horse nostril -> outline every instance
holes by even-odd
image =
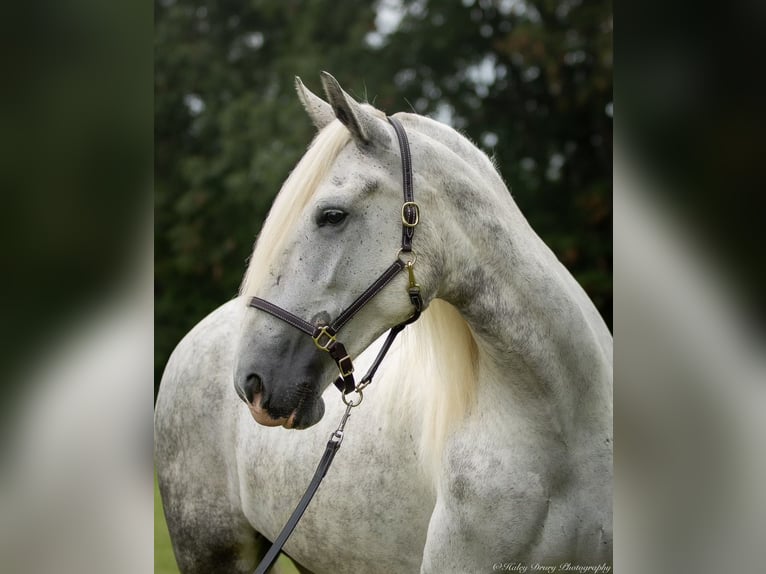
[[[247,376],[244,387],[244,391],[248,402],[252,404],[254,396],[258,394],[262,391],[263,387],[262,380],[257,374],[252,373]]]

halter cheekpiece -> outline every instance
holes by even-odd
[[[281,550],[302,516],[328,470],[343,439],[345,425],[353,408],[362,402],[362,389],[370,384],[374,375],[397,335],[409,324],[418,319],[423,309],[420,287],[415,280],[414,267],[417,257],[412,248],[413,233],[420,219],[419,205],[414,201],[411,156],[406,132],[398,120],[388,116],[388,121],[393,127],[396,133],[401,153],[404,201],[401,210],[402,232],[401,246],[393,263],[330,324],[313,324],[276,305],[258,297],[252,297],[248,305],[266,312],[310,336],[318,349],[329,354],[337,364],[340,374],[334,383],[341,393],[346,409],[339,426],[331,435],[309,486],[285,525],[257,567],[255,574],[265,574],[276,560]],[[408,270],[409,282],[407,292],[414,309],[410,317],[392,328],[373,363],[359,383],[355,383],[353,362],[344,345],[336,338],[339,331],[373,298],[404,269]],[[355,390],[359,396],[357,401],[348,401],[345,395]],[[408,254],[408,261],[404,262],[401,258],[402,254]]]
[[[343,394],[345,403],[345,395],[353,391],[361,392],[363,388],[370,384],[374,375],[397,335],[409,324],[417,320],[422,311],[423,303],[419,286],[415,280],[414,267],[417,258],[412,248],[414,232],[420,218],[419,205],[414,201],[411,154],[406,133],[400,122],[392,117],[387,117],[397,136],[400,150],[402,165],[404,201],[401,210],[402,232],[401,246],[393,263],[355,300],[330,324],[313,324],[270,302],[257,297],[252,297],[249,302],[249,306],[264,311],[312,337],[315,345],[320,350],[328,353],[338,366],[339,375],[334,384]],[[371,367],[358,384],[355,382],[353,362],[342,342],[337,339],[337,334],[358,312],[404,269],[408,271],[409,278],[408,295],[415,311],[408,319],[392,327],[381,349]],[[401,259],[402,254],[412,255],[406,262]]]

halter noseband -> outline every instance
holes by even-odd
[[[370,384],[374,375],[397,335],[409,324],[417,320],[422,311],[423,305],[419,287],[414,278],[414,265],[417,258],[412,249],[412,242],[415,228],[419,221],[419,206],[414,200],[413,190],[411,154],[406,133],[400,122],[391,116],[388,120],[396,132],[400,150],[402,163],[404,201],[401,212],[402,230],[401,248],[397,254],[396,259],[372,284],[333,321],[329,325],[319,324],[315,325],[268,301],[257,297],[252,297],[249,302],[249,306],[266,312],[310,336],[319,350],[327,352],[337,364],[340,374],[333,384],[345,395],[355,390],[359,391]],[[354,365],[345,347],[336,337],[339,331],[373,298],[404,269],[408,270],[409,278],[408,294],[415,311],[408,319],[394,326],[390,331],[381,349],[369,370],[357,385],[354,379]],[[405,263],[399,256],[403,253],[412,253],[412,258]]]

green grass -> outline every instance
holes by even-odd
[[[179,574],[173,552],[162,507],[162,504],[155,474],[154,485],[154,574]]]

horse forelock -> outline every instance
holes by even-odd
[[[265,279],[274,260],[279,257],[287,240],[306,206],[314,195],[320,183],[327,175],[339,153],[351,139],[349,132],[340,122],[334,121],[317,134],[304,155],[289,176],[278,193],[258,236],[251,258],[240,289],[240,295],[254,296]]]

